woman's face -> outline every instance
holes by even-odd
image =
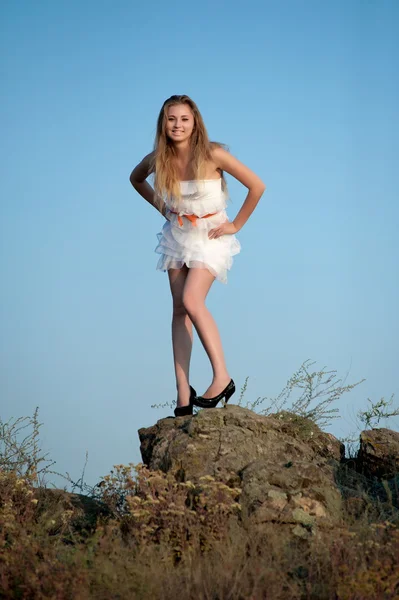
[[[166,109],[166,134],[173,142],[180,143],[184,141],[188,141],[194,128],[194,117],[190,107],[186,104],[179,104],[171,106]]]

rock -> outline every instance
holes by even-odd
[[[281,424],[282,431],[295,435],[302,431],[302,435],[307,434],[311,444],[316,448],[319,455],[327,457],[332,457],[339,461],[345,459],[345,445],[331,433],[322,432],[318,426],[311,420],[287,411],[281,411],[278,413],[272,413],[270,416],[277,418]],[[314,436],[315,431],[321,432],[323,436]]]
[[[315,521],[315,517],[310,515],[305,511],[299,508],[297,508],[292,511],[292,515],[295,521],[303,525],[307,526],[311,526],[313,525]]]
[[[360,438],[360,447],[357,458],[357,467],[359,471],[368,477],[374,477],[388,479],[395,477],[398,473],[399,469],[399,432],[394,431],[384,428],[361,431]]]
[[[307,532],[305,528],[304,528],[300,525],[296,525],[292,530],[293,535],[294,535],[301,538],[308,538],[309,536],[309,532]]]
[[[241,501],[243,523],[253,521],[259,524],[268,521],[290,523],[294,524],[298,522],[298,516],[304,512],[310,517],[309,523],[327,526],[331,526],[340,520],[341,503],[341,494],[335,482],[335,468],[322,459],[310,455],[308,461],[304,458],[295,462],[288,468],[281,464],[262,459],[253,462],[241,471],[242,479],[241,486],[242,490]]]
[[[271,461],[288,462],[300,459],[301,456],[316,456],[320,459],[333,459],[338,460],[344,450],[343,445],[331,435],[321,431],[312,421],[300,418],[302,423],[307,422],[309,430],[305,433],[300,431],[300,427],[281,420],[275,416],[263,416],[241,407],[232,405],[224,409],[206,409],[193,416],[161,419],[153,427],[139,429],[140,448],[143,461],[150,469],[167,471],[177,468],[185,468],[187,479],[194,479],[207,474],[225,481],[230,476],[235,476],[252,461],[265,456]]]
[[[200,478],[207,475],[232,487],[240,488],[241,522],[244,526],[255,524],[266,529],[274,524],[290,529],[294,535],[305,538],[319,530],[341,527],[343,515],[356,518],[370,511],[370,503],[375,505],[377,512],[383,510],[386,517],[396,521],[398,515],[399,501],[398,497],[399,433],[386,429],[377,429],[362,432],[360,436],[360,449],[357,458],[345,459],[345,445],[329,433],[324,432],[310,419],[285,411],[265,416],[235,405],[224,408],[202,410],[194,416],[161,419],[154,426],[139,430],[143,463],[152,470],[172,471],[179,481],[192,481],[200,484]]]
[[[201,476],[209,475],[220,481],[241,489],[242,523],[254,522],[260,525],[276,521],[291,527],[298,533],[298,526],[311,531],[317,525],[331,527],[341,519],[341,494],[335,482],[334,473],[344,453],[344,445],[333,436],[322,431],[313,421],[285,412],[267,416],[262,416],[242,407],[231,405],[226,408],[206,409],[193,416],[159,420],[154,426],[139,430],[143,462],[152,470],[173,471],[186,480],[197,482]]]

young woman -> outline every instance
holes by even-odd
[[[192,415],[193,404],[204,408],[216,406],[221,399],[227,402],[236,388],[225,363],[222,345],[217,326],[204,301],[215,279],[227,283],[227,271],[232,266],[232,256],[240,252],[240,244],[234,235],[242,228],[255,208],[266,187],[262,180],[246,166],[234,157],[219,143],[210,141],[201,115],[195,102],[186,95],[173,95],[164,102],[158,117],[154,148],[131,172],[130,181],[135,190],[167,219],[158,237],[159,243],[155,250],[160,256],[157,269],[167,271],[173,300],[172,341],[177,391],[177,405],[174,416]],[[210,360],[214,378],[203,395],[198,397],[189,383],[189,370],[193,339],[193,324]],[[248,193],[242,206],[234,220],[229,222],[225,209],[228,196],[224,170],[248,188]],[[145,180],[150,174],[154,174],[154,190]]]

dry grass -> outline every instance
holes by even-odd
[[[377,513],[363,510],[358,517],[342,513],[342,527],[319,532],[309,540],[295,538],[288,527],[273,523],[253,531],[245,531],[240,525],[239,488],[229,488],[207,476],[198,484],[177,481],[171,474],[148,471],[144,466],[116,465],[112,475],[106,476],[101,487],[101,500],[108,508],[109,516],[99,516],[89,533],[82,525],[82,518],[74,510],[62,510],[61,499],[58,505],[31,482],[13,472],[1,471],[0,478],[0,586],[3,598],[109,599],[141,598],[230,600],[259,599],[299,599],[377,600],[399,598],[399,522],[369,522]]]
[[[179,480],[178,475],[151,472],[141,465],[116,465],[95,489],[85,485],[83,479],[71,489],[79,487],[98,509],[95,515],[80,511],[66,499],[67,494],[52,494],[43,483],[43,475],[54,472],[39,465],[47,460],[39,455],[37,411],[27,426],[19,418],[13,425],[0,423],[0,598],[75,600],[93,599],[234,600],[399,600],[399,553],[398,476],[389,483],[364,480],[350,468],[350,460],[338,470],[337,480],[345,501],[340,526],[330,529],[318,529],[306,540],[292,534],[290,525],[274,522],[253,530],[245,530],[240,523],[240,489],[228,487],[206,476],[197,484]],[[309,403],[323,394],[328,398],[310,412],[317,430],[323,418],[332,419],[329,403],[354,386],[338,387],[328,372],[310,373],[305,369],[295,375],[272,406],[283,414],[282,406],[292,389],[304,386],[305,396],[300,401],[294,423],[292,410],[284,422],[286,427],[296,426],[296,435],[308,438],[314,430],[300,424],[310,416]],[[29,425],[33,426],[33,433],[18,442],[16,433]],[[320,384],[326,387],[321,393]]]

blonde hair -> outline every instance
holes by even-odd
[[[154,175],[154,189],[159,202],[164,197],[173,198],[178,202],[181,198],[180,180],[178,176],[175,158],[176,154],[173,143],[166,134],[167,109],[172,105],[185,104],[189,106],[193,114],[194,124],[190,140],[191,152],[190,160],[194,178],[199,180],[204,179],[207,162],[212,160],[211,150],[215,147],[222,147],[228,150],[225,144],[209,140],[206,128],[200,112],[195,102],[188,95],[173,95],[164,102],[159,114],[157,121],[156,133],[153,150],[153,161],[151,170]],[[227,196],[227,184],[222,170],[221,174],[223,191]]]

